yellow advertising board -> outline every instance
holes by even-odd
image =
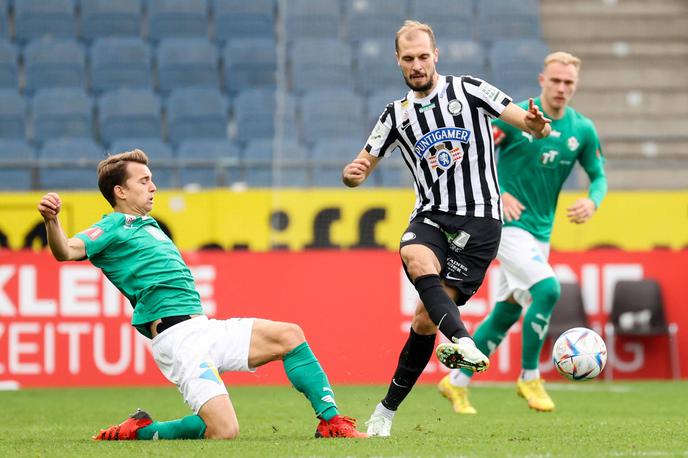
[[[279,249],[301,250],[313,248],[334,249],[381,248],[396,250],[399,238],[406,226],[415,199],[412,191],[393,189],[356,189],[264,190],[234,191],[220,189],[199,192],[161,191],[156,194],[153,216],[163,224],[182,251],[205,248],[244,249],[256,251]],[[575,225],[566,221],[565,210],[581,193],[562,193],[556,218],[552,242],[553,249],[577,251],[600,246],[614,246],[629,250],[647,250],[659,247],[679,249],[688,247],[688,191],[680,192],[610,192],[596,215],[587,224]],[[36,208],[42,193],[0,193],[0,245],[15,249],[40,247],[44,238],[40,216]],[[66,232],[70,235],[87,228],[111,209],[98,192],[66,192],[60,194],[63,202],[61,221]]]

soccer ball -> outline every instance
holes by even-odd
[[[601,373],[606,363],[607,357],[607,351],[605,343],[599,335],[590,329],[579,327],[566,330],[556,341],[552,351],[553,363],[559,373],[570,380],[581,381],[593,379]]]

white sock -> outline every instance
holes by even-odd
[[[390,421],[394,419],[393,418],[396,412],[388,409],[383,405],[380,403],[378,403],[375,409],[374,413],[382,416],[390,420]]]
[[[540,378],[540,374],[539,369],[522,369],[520,377],[522,381],[529,381],[534,380]]]
[[[450,383],[455,386],[460,387],[467,387],[470,383],[471,377],[465,374],[460,370],[452,370],[450,373]]]

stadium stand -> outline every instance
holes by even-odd
[[[350,161],[352,157],[360,151],[362,147],[361,142],[355,140],[341,139],[336,140],[327,140],[316,142],[311,150],[310,156],[313,164],[313,186],[320,187],[341,187],[342,173],[343,166]]]
[[[472,0],[435,0],[431,1],[423,0],[411,0],[410,5],[410,17],[425,23],[431,24],[437,40],[444,47],[447,40],[455,40],[462,39],[469,40],[473,39],[476,33],[475,28],[475,2]]]
[[[165,38],[182,37],[208,38],[208,5],[206,0],[147,0],[149,40],[158,41]]]
[[[408,17],[406,9],[406,2],[400,2],[396,0],[346,0],[344,7],[345,11],[345,17],[348,41],[355,42],[366,39],[384,39],[389,40],[393,37],[400,26]]]
[[[236,135],[236,140],[243,144],[255,139],[271,139],[276,136],[292,138],[297,137],[296,110],[296,103],[293,95],[268,89],[252,89],[240,93],[236,98],[234,104],[234,115]]]
[[[6,0],[0,0],[0,37],[3,38],[7,37],[9,34],[9,30],[10,30],[9,26],[8,9]]]
[[[17,58],[17,51],[15,46],[5,39],[0,39],[0,88],[18,88],[18,74],[19,72]]]
[[[92,138],[93,126],[93,101],[83,89],[45,89],[37,92],[31,102],[31,121],[32,137],[34,142],[40,144],[51,139],[66,137],[81,138]]]
[[[76,37],[77,23],[74,0],[14,0],[14,16],[15,36],[18,41],[23,42],[42,37],[69,38],[73,39]]]
[[[394,52],[394,42],[388,39],[363,40],[357,48],[356,55],[356,71],[355,75],[356,83],[356,89],[363,94],[374,94],[382,90],[387,90],[393,88],[397,88],[397,93],[401,94],[406,91],[403,81],[400,77],[397,63]]]
[[[202,188],[226,185],[240,181],[239,165],[240,148],[234,143],[226,139],[195,139],[181,141],[176,151],[179,158],[180,171],[179,184],[184,187],[189,186],[197,186]]]
[[[169,91],[176,88],[191,87],[219,88],[219,54],[216,46],[205,38],[168,38],[161,41],[157,51],[157,66],[159,87],[161,91]]]
[[[224,88],[231,94],[235,94],[240,91],[255,88],[276,88],[277,57],[276,52],[276,41],[272,38],[243,38],[230,41],[223,47],[221,56],[222,62]]]
[[[141,0],[79,0],[81,9],[80,36],[87,40],[92,40],[97,38],[117,36],[134,37],[140,37],[142,28],[142,17]]]
[[[145,151],[151,161],[156,161],[154,172],[153,180],[157,187],[167,188],[176,186],[178,182],[177,178],[178,172],[177,164],[175,160],[172,148],[167,144],[158,138],[144,138],[146,137],[132,138],[121,138],[113,142],[109,149],[110,152],[115,153],[130,151],[137,148]]]
[[[290,49],[290,78],[292,90],[301,95],[304,91],[325,88],[353,88],[353,74],[352,51],[350,44],[338,40],[305,38],[293,42]]]
[[[488,62],[486,58],[487,52],[486,48],[479,42],[468,40],[445,40],[443,44],[443,50],[440,61],[438,64],[438,70],[446,74],[453,74],[470,75],[488,81],[492,80],[489,70]],[[499,62],[495,66],[499,67]]]
[[[96,38],[89,50],[91,77],[91,88],[95,93],[126,87],[130,88],[153,89],[152,55],[150,46],[140,38],[127,37]]]
[[[340,0],[291,0],[284,11],[285,19],[286,37],[288,41],[305,38],[320,38],[339,39],[341,35],[342,24],[341,17]]]
[[[97,188],[97,177],[95,167],[97,163],[103,156],[101,147],[91,139],[63,138],[48,140],[39,151],[40,167],[39,189],[44,189]]]
[[[36,155],[34,150],[25,140],[16,140],[0,139],[0,190],[5,191],[26,191],[33,188],[33,171],[35,164]]]
[[[504,91],[517,101],[523,100],[529,97],[537,97],[540,92],[537,76],[541,71],[544,58],[549,52],[547,45],[537,39],[526,39],[520,40],[508,39],[493,42],[490,53],[490,62],[492,70],[492,83]]]
[[[539,14],[539,0],[492,0],[488,2],[482,1],[476,1],[477,11],[476,31],[478,39],[483,42],[491,42],[499,40],[520,39],[540,39],[542,35]]]
[[[228,135],[227,129],[228,123],[228,106],[227,101],[221,92],[217,89],[186,88],[188,89],[178,89],[172,92],[167,102],[166,107],[169,137],[170,141],[175,144],[184,140],[200,138],[217,139],[227,139]]]
[[[27,104],[26,99],[20,95],[16,89],[2,89],[0,92],[0,139],[13,139],[20,140],[25,138],[26,134]]]
[[[340,89],[336,90],[319,90],[307,92],[301,99],[302,137],[306,143],[313,143],[323,139],[346,138],[357,139],[362,142],[365,136],[364,129],[364,112],[362,98],[351,90]]]
[[[24,50],[24,59],[26,78],[24,90],[30,94],[37,89],[58,87],[71,88],[84,88],[86,83],[86,63],[84,47],[73,39],[63,39],[41,38],[29,43]]]
[[[100,139],[108,145],[117,139],[134,137],[155,138],[162,138],[161,103],[159,97],[151,91],[140,89],[120,89],[107,92],[98,99],[98,123],[100,131]]]
[[[237,39],[254,38],[274,38],[276,0],[254,0],[250,1],[240,0],[212,0],[214,36],[217,41],[224,42]]]

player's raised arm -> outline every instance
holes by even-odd
[[[539,139],[548,136],[551,131],[551,120],[545,117],[534,102],[530,97],[528,110],[525,110],[519,106],[513,103],[509,103],[502,113],[500,119],[519,129],[532,135],[534,138]]]
[[[345,166],[342,175],[342,182],[348,187],[356,187],[363,183],[367,178],[380,160],[380,158],[373,156],[363,149],[353,161]]]
[[[58,261],[81,260],[86,258],[86,254],[85,245],[83,241],[77,238],[68,238],[61,227],[58,216],[61,209],[61,200],[58,194],[54,193],[48,193],[41,198],[38,207],[38,211],[44,219],[49,247],[53,255]]]

